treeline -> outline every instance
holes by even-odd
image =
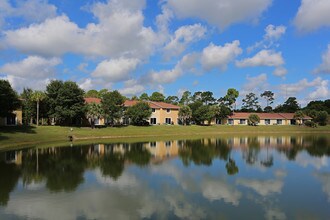
[[[117,91],[110,91],[103,89],[99,91],[95,90],[83,91],[75,82],[69,81],[53,80],[47,86],[45,91],[37,91],[30,88],[25,88],[22,93],[18,95],[12,88],[9,82],[5,80],[0,80],[0,103],[1,107],[0,112],[0,116],[4,117],[12,113],[12,111],[22,106],[24,124],[57,124],[64,125],[81,124],[81,119],[87,119],[92,126],[96,119],[105,118],[110,125],[116,125],[123,117],[130,118],[132,123],[138,125],[144,124],[151,114],[151,110],[146,101],[153,101],[170,103],[181,107],[179,113],[179,118],[182,124],[188,124],[192,122],[199,124],[209,123],[215,119],[220,120],[229,116],[233,111],[252,112],[287,112],[307,115],[313,118],[313,121],[322,125],[326,125],[330,111],[330,100],[320,101],[311,101],[306,107],[302,108],[295,97],[289,97],[284,103],[273,108],[271,106],[274,102],[274,92],[267,90],[258,95],[254,93],[250,93],[245,96],[242,101],[242,106],[239,110],[236,105],[236,101],[239,96],[239,92],[233,88],[228,89],[225,96],[217,98],[209,91],[200,91],[193,93],[189,91],[185,91],[181,97],[175,96],[166,96],[159,92],[153,92],[150,96],[146,93],[129,98],[124,96]],[[142,101],[126,110],[124,107],[124,102],[129,99]],[[92,103],[86,104],[84,98],[88,97],[95,98],[100,98],[102,103]],[[262,109],[258,98],[265,99],[267,105]]]

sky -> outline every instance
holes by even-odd
[[[262,105],[266,102],[259,96],[264,90],[272,90],[275,94],[274,106],[283,103],[290,96],[295,96],[303,107],[311,100],[324,100],[330,97],[329,83],[330,65],[330,0],[159,0],[91,0],[79,1],[57,0],[0,0],[0,78],[8,80],[16,91],[20,92],[25,88],[31,88],[35,90],[45,90],[47,84],[54,79],[75,81],[83,90],[97,89],[117,90],[128,97],[146,92],[150,94],[156,90],[168,96],[173,95],[181,96],[184,91],[211,91],[216,98],[224,96],[228,88],[236,88],[240,93],[239,101],[251,92],[257,94]]]

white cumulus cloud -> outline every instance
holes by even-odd
[[[47,18],[55,17],[57,9],[54,5],[50,4],[49,4],[47,0],[38,0],[20,1],[16,1],[14,6],[9,0],[1,0],[0,5],[0,29],[7,19],[14,18],[23,18],[25,22],[31,23],[44,21]]]
[[[106,79],[112,82],[117,82],[121,81],[126,80],[128,79],[131,73],[131,72],[135,70],[140,61],[137,59],[124,58],[121,58],[117,59],[112,59],[103,61],[97,65],[96,69],[91,74],[93,77],[102,78]]]
[[[180,55],[181,53],[185,51],[186,48],[190,43],[198,41],[205,36],[206,31],[207,29],[200,24],[195,24],[193,25],[182,26],[176,30],[173,37],[172,37],[170,42],[164,47],[165,53],[165,57],[168,57]]]
[[[254,56],[250,58],[247,58],[243,60],[235,62],[238,67],[246,67],[265,66],[273,66],[277,67],[280,66],[284,64],[284,60],[281,53],[279,52],[277,52],[277,53],[271,50],[262,50],[259,52]]]
[[[314,71],[314,73],[326,73],[330,74],[330,44],[328,44],[328,46],[327,50],[322,56],[322,62]]]
[[[144,27],[144,16],[142,12],[144,1],[121,1],[111,0],[106,3],[97,3],[93,5],[91,10],[94,15],[98,19],[98,23],[89,23],[85,28],[80,28],[65,15],[55,17],[47,20],[39,24],[34,24],[20,29],[4,31],[4,42],[7,46],[15,48],[20,51],[27,54],[36,54],[48,56],[58,56],[69,52],[88,56],[115,57],[128,56],[138,58],[148,57],[153,51],[156,46],[161,43],[157,38],[157,34],[149,27]]]
[[[1,67],[0,68],[0,72],[10,75],[29,78],[44,78],[53,76],[55,74],[55,70],[54,67],[61,63],[61,59],[57,58],[53,58],[47,59],[42,57],[36,56],[30,56],[18,62],[7,63]]]
[[[242,53],[242,49],[238,46],[240,46],[240,41],[236,40],[231,43],[228,43],[223,46],[219,46],[215,45],[212,43],[202,51],[201,59],[201,63],[204,69],[208,71],[214,68],[218,68],[222,70],[223,71],[227,69],[227,65],[236,58],[236,57]]]
[[[206,0],[202,1],[198,0],[167,0],[168,5],[175,13],[178,17],[187,18],[191,17],[195,18],[199,18],[211,24],[216,26],[221,29],[225,28],[230,25],[236,23],[250,21],[256,21],[259,17],[271,4],[273,0],[248,0],[250,1],[242,0]]]
[[[314,31],[320,28],[321,27],[330,27],[330,1],[328,0],[302,0],[294,21],[294,23],[297,29],[301,32],[309,32]]]

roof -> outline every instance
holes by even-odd
[[[232,115],[228,116],[228,118],[233,119],[248,119],[248,118],[251,114],[255,114],[258,115],[261,120],[264,119],[294,119],[294,114],[296,113],[257,113],[251,112],[253,113],[245,112],[234,112]],[[304,119],[312,119],[312,118],[308,116],[304,116]]]
[[[84,98],[85,102],[85,103],[90,104],[88,103],[93,103],[100,104],[101,103],[101,99],[97,98],[87,97],[89,98]]]
[[[151,108],[160,109],[160,108],[165,109],[180,109],[180,107],[175,105],[163,102],[156,102],[150,101],[146,101],[149,105]],[[129,107],[134,105],[140,102],[141,101],[133,100],[126,100],[124,103],[124,105],[125,107]]]

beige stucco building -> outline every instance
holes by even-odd
[[[147,102],[152,110],[152,114],[148,121],[151,125],[157,125],[166,124],[177,125],[178,123],[178,115],[180,107],[175,105],[163,102],[159,102],[147,101]],[[124,104],[125,107],[129,107],[134,105],[138,103],[140,101],[130,100],[126,100]]]
[[[9,126],[22,125],[22,111],[23,110],[19,109],[14,111],[13,112],[10,116],[4,117],[0,117],[0,126]]]
[[[248,125],[248,119],[251,114],[255,114],[259,116],[260,120],[261,121],[257,124],[260,125],[290,125],[303,124],[305,121],[313,119],[312,118],[308,116],[303,116],[305,117],[301,120],[295,119],[294,117],[294,113],[259,113],[237,112],[233,112],[233,114],[222,120],[214,120],[213,119],[212,124],[218,124],[239,125]]]

